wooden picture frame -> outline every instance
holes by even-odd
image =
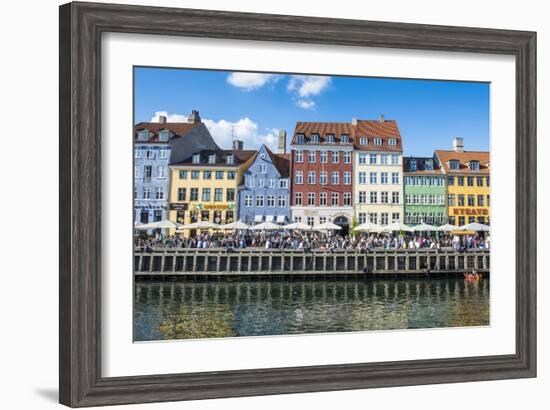
[[[60,7],[60,331],[60,403],[74,407],[306,392],[534,377],[536,373],[536,34],[532,32],[304,17],[89,3],[70,3]],[[236,39],[481,53],[506,54],[516,58],[516,224],[521,227],[516,240],[516,354],[475,357],[245,370],[107,378],[101,376],[101,305],[101,112],[100,95],[101,34],[110,32]]]

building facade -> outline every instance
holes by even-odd
[[[248,224],[256,224],[266,221],[281,224],[285,224],[289,222],[290,165],[289,156],[283,153],[275,154],[266,146],[262,145],[248,168],[243,175],[242,183],[239,187],[238,214],[238,219]]]
[[[242,149],[241,141],[235,141],[233,150],[205,150],[193,153],[189,158],[181,162],[170,165],[169,220],[187,224],[202,221],[207,221],[219,224],[234,222],[238,211],[238,187],[241,183],[243,174],[253,161],[256,151]]]
[[[355,148],[354,159],[354,199],[355,217],[358,225],[369,221],[375,224],[386,225],[393,222],[404,222],[403,173],[403,149],[401,137],[396,120],[385,120],[382,115],[379,120],[356,120],[352,121],[354,128],[354,144]]]
[[[404,223],[412,225],[423,223],[421,222],[438,226],[447,223],[446,188],[446,178],[437,164],[434,158],[418,157],[403,157],[404,183]]]
[[[458,226],[474,222],[479,222],[485,224],[490,224],[490,156],[488,151],[464,151],[463,138],[456,138],[453,142],[453,150],[435,150],[435,160],[447,179],[447,203],[448,223]]]
[[[217,149],[217,145],[201,120],[198,111],[193,111],[189,118],[187,123],[168,123],[165,116],[160,116],[158,122],[142,122],[135,125],[134,130],[134,222],[143,224],[167,219],[168,205],[169,175],[169,164],[173,161],[182,160],[192,154],[195,150],[210,149]]]
[[[291,216],[293,221],[299,221],[312,226],[330,221],[342,227],[341,234],[347,234],[352,223],[353,215],[353,155],[352,128],[351,123],[297,122],[291,144]]]

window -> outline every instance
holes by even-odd
[[[445,199],[444,195],[439,195],[438,198],[438,205],[445,205],[445,204],[444,197]]]
[[[226,157],[226,164],[233,164],[234,162],[234,156],[232,154],[228,154]]]
[[[368,141],[366,137],[360,137],[359,140],[359,144],[362,145],[368,145]]]
[[[203,179],[206,180],[210,180],[211,178],[212,172],[210,171],[203,171]]]
[[[270,207],[275,207],[275,196],[273,195],[269,195],[267,198],[267,206]]]
[[[319,205],[322,206],[327,206],[327,193],[325,192],[321,192],[319,195]]]
[[[426,186],[427,184],[427,178],[425,177],[420,177],[420,181],[422,186]]]
[[[259,178],[258,181],[258,186],[259,188],[263,188],[265,185],[265,179],[261,178]]]
[[[191,179],[196,180],[198,180],[200,174],[198,170],[193,170],[191,173]]]
[[[488,175],[486,178],[486,186],[489,187],[490,185],[490,178]]]
[[[199,192],[198,188],[191,188],[190,191],[190,201],[198,201],[199,193],[197,192]]]
[[[279,188],[282,189],[288,189],[288,180],[286,179],[280,179],[279,182]]]
[[[339,152],[337,151],[333,151],[332,154],[332,163],[335,164],[339,163]]]
[[[341,134],[341,140],[340,138],[341,143],[349,143],[349,136],[347,134],[343,134],[342,136]]]
[[[474,177],[472,176],[468,176],[467,179],[467,185],[470,186],[474,186]]]
[[[202,201],[207,202],[209,202],[211,199],[211,189],[209,188],[203,188],[202,191]]]
[[[351,185],[351,172],[344,172],[343,179],[344,185]]]
[[[170,131],[168,130],[161,130],[159,133],[159,140],[162,141],[168,141],[170,136]]]
[[[410,159],[409,162],[409,167],[410,171],[416,171],[417,169],[417,163],[416,159]]]
[[[374,144],[377,145],[382,145],[382,139],[378,137],[377,137],[375,138],[374,139]]]
[[[397,172],[393,172],[392,175],[392,184],[399,184],[399,173]]]
[[[419,205],[420,203],[420,195],[414,194],[413,197],[413,204],[415,205]]]
[[[481,186],[479,187],[483,186],[483,177],[479,177],[478,175],[477,180],[477,186]]]
[[[381,172],[381,184],[387,184],[388,182],[388,173],[386,172]]]
[[[436,196],[434,195],[429,195],[429,204],[432,205],[436,205]]]
[[[223,189],[221,188],[215,188],[215,192],[214,199],[215,202],[221,202],[223,198]]]
[[[477,206],[483,207],[484,205],[484,195],[477,195]]]
[[[427,205],[428,203],[428,196],[426,195],[421,195],[421,202],[423,205]]]
[[[303,151],[301,150],[296,150],[295,153],[295,162],[298,163],[303,163]]]
[[[470,170],[474,171],[478,171],[480,169],[480,165],[479,161],[475,160],[473,160],[469,162],[469,166]]]
[[[314,206],[315,204],[315,193],[311,192],[309,192],[308,195],[308,206]]]
[[[260,164],[260,173],[265,174],[267,172],[267,168],[265,164]]]
[[[449,186],[453,186],[454,184],[455,179],[454,176],[449,176],[448,179],[448,184]]]
[[[138,195],[137,190],[135,187],[134,190],[133,199],[136,200]]]
[[[192,163],[196,164],[200,163],[200,154],[194,154],[192,158]]]
[[[308,171],[308,184],[313,185],[317,182],[316,181],[315,171]]]
[[[316,161],[316,152],[314,151],[308,151],[308,163],[315,163]]]
[[[358,215],[358,220],[359,224],[362,224],[366,223],[367,215],[365,212],[359,212]]]
[[[459,161],[457,160],[450,160],[449,162],[449,166],[451,170],[459,170]]]
[[[295,183],[298,184],[303,184],[303,171],[296,171],[295,178]]]
[[[217,171],[216,170],[215,175],[216,180],[223,180],[224,178],[224,171]]]
[[[285,206],[286,208],[286,198],[288,198],[284,195],[279,195],[278,198],[278,207],[284,208]]]
[[[380,161],[382,165],[387,165],[388,163],[388,154],[381,154],[380,157]]]
[[[388,223],[388,213],[381,213],[381,224],[383,225],[387,225]]]
[[[351,206],[351,193],[349,192],[345,192],[343,195],[343,205],[346,206]]]
[[[162,150],[159,150],[159,159],[167,159],[168,157],[168,150],[164,149],[160,149]]]
[[[372,164],[376,164],[377,162],[377,155],[375,154],[370,154],[369,157],[369,163]]]
[[[326,185],[327,183],[327,171],[322,171],[320,172],[319,183],[322,185]]]
[[[384,191],[382,192],[381,193],[381,203],[383,204],[387,204],[388,202],[388,192]]]
[[[302,206],[302,193],[300,192],[296,192],[295,195],[295,205],[298,206]]]
[[[448,205],[451,206],[455,206],[455,195],[453,194],[449,194],[448,197]]]
[[[143,192],[143,199],[147,199],[145,200],[151,199],[151,188],[149,187],[144,187]]]
[[[307,225],[312,226],[314,226],[314,217],[308,216],[307,219]]]
[[[211,164],[215,164],[216,162],[216,154],[210,154],[208,157],[208,163]]]
[[[152,175],[152,166],[148,165],[144,167],[144,177],[146,180],[150,180]]]
[[[332,134],[328,134],[326,137],[326,142],[329,143],[334,143],[334,135]]]
[[[464,186],[464,178],[463,176],[459,176],[458,179],[458,186]]]
[[[339,183],[339,172],[337,171],[333,171],[331,175],[331,184],[334,185],[338,185]]]
[[[395,192],[392,192],[392,204],[399,204],[399,200],[400,194],[401,193],[393,191]]]
[[[141,152],[140,150],[136,148],[135,151],[135,158],[141,158]]]
[[[396,140],[395,138],[390,138],[388,141],[389,145],[391,146],[395,146],[397,141]]]
[[[317,134],[312,134],[311,137],[310,142],[313,143],[319,143],[319,135]]]
[[[186,188],[184,188],[180,187],[179,189],[178,187],[178,201],[186,201]]]
[[[370,203],[373,204],[377,204],[378,200],[378,193],[376,192],[370,192]]]
[[[375,172],[370,172],[370,184],[377,184],[377,173]]]
[[[412,195],[408,194],[409,195],[405,195],[405,204],[407,205],[411,205],[412,203]]]
[[[276,184],[276,180],[274,178],[270,178],[269,181],[269,188],[275,188]]]
[[[149,159],[154,159],[154,152],[151,150],[147,150],[146,153],[146,158]]]
[[[139,166],[135,166],[134,169],[134,176],[135,178],[139,178],[139,171],[140,167]]]
[[[327,151],[321,150],[319,156],[320,154],[320,163],[328,163],[328,158]]]
[[[459,194],[458,197],[458,206],[462,206],[461,207],[465,205],[465,198],[463,194]]]
[[[264,197],[263,195],[259,195],[257,196],[256,197],[256,207],[263,207],[264,205]]]
[[[397,154],[391,154],[391,164],[394,165],[398,165],[399,163],[399,155]]]
[[[359,191],[358,200],[360,205],[361,204],[366,204],[366,191]]]
[[[252,195],[246,195],[245,198],[245,207],[252,207]]]
[[[377,214],[375,213],[370,213],[369,216],[370,222],[374,224],[377,224]]]
[[[228,171],[227,174],[227,179],[230,180],[235,180],[236,176],[236,172],[234,171]]]
[[[339,193],[337,192],[332,192],[331,197],[331,206],[339,206]]]
[[[487,195],[487,206],[490,206],[490,195]]]
[[[359,184],[367,184],[367,176],[366,172],[359,172],[358,175]]]
[[[425,171],[426,170],[433,170],[433,160],[431,159],[427,159],[424,164]]]
[[[138,139],[141,141],[147,141],[149,138],[149,132],[148,130],[138,131]]]
[[[304,142],[304,135],[302,134],[298,134],[296,137],[296,143],[299,144],[303,144]]]
[[[345,164],[351,164],[352,153],[348,151],[343,153],[343,159]]]
[[[247,176],[246,178],[247,182],[247,186],[251,188],[253,188],[255,185],[255,180],[254,176]]]
[[[361,165],[367,164],[367,154],[365,153],[359,153],[358,156],[358,163]]]
[[[475,206],[475,196],[470,194],[469,196],[468,194],[468,206],[472,207]]]
[[[226,201],[230,202],[234,202],[235,200],[235,189],[233,188],[227,188],[226,191]]]

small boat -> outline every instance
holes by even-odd
[[[479,273],[474,269],[473,268],[471,272],[465,272],[464,274],[464,278],[467,280],[472,280],[470,281],[478,280],[482,279],[482,273]]]

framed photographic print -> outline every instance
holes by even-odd
[[[536,376],[536,80],[535,33],[515,31],[71,2],[60,8],[60,402],[73,407],[532,377]]]

